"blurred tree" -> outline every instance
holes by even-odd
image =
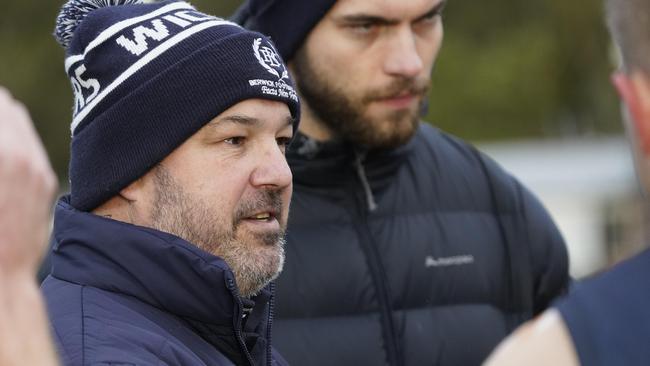
[[[610,71],[609,42],[602,18],[600,2],[581,2],[558,0],[495,0],[488,3],[463,2],[450,0],[444,18],[446,38],[434,72],[428,120],[445,130],[471,140],[486,140],[510,138],[550,137],[620,132],[618,105],[608,78]]]
[[[601,17],[600,1],[532,0],[495,0],[483,3],[449,0],[445,16],[446,39],[434,72],[427,120],[444,129],[465,138],[477,140],[530,137],[550,137],[582,134],[619,132],[618,105],[609,84],[608,40]],[[22,0],[5,2],[0,19],[0,83],[10,88],[17,98],[24,101],[30,110],[61,180],[66,181],[70,137],[69,124],[71,119],[72,93],[63,68],[64,53],[51,36],[55,18],[63,1]],[[205,12],[223,16],[230,15],[239,4],[240,0],[193,0],[193,4]]]

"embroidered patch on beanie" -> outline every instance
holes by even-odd
[[[70,79],[74,95],[70,172],[71,204],[81,210],[91,210],[118,193],[123,188],[140,177],[216,116],[238,102],[253,98],[269,99],[286,103],[294,120],[294,131],[299,120],[299,101],[287,69],[271,41],[261,34],[247,30],[232,22],[200,12],[184,1],[145,3],[141,0],[72,0],[64,5],[57,20],[55,37],[66,50],[65,69]]]

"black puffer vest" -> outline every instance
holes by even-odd
[[[318,143],[299,135],[288,156],[294,175],[294,191],[289,224],[286,267],[277,284],[277,316],[274,324],[275,344],[289,362],[296,365],[478,365],[515,326],[547,307],[550,301],[565,290],[568,282],[568,260],[564,242],[545,210],[531,194],[496,164],[470,146],[423,123],[408,145],[391,151],[363,152],[341,143]]]

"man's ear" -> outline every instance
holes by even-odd
[[[136,202],[143,197],[145,185],[145,176],[141,177],[124,188],[119,192],[120,196],[129,202]]]
[[[647,157],[650,157],[650,84],[644,74],[637,72],[631,74],[627,74],[620,72],[616,72],[612,77],[612,81],[628,111],[632,120],[634,137],[637,142],[639,150]]]

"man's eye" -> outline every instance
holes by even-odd
[[[285,152],[290,143],[292,138],[290,137],[281,137],[276,139],[278,146]]]
[[[420,19],[417,23],[421,25],[436,25],[439,20],[441,19],[442,15],[440,11],[436,11],[431,13]]]
[[[235,146],[243,144],[245,140],[245,138],[240,136],[235,136],[237,137],[232,137],[222,140],[226,143],[231,145],[235,145]]]

